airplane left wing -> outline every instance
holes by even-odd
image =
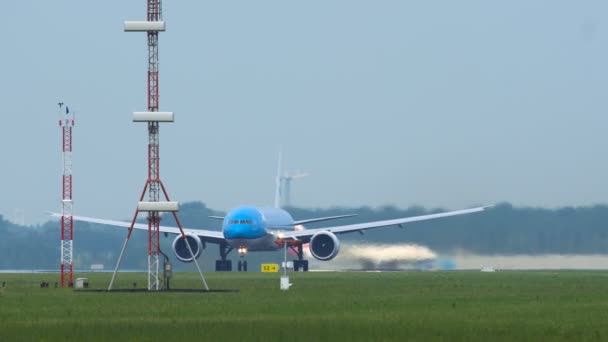
[[[447,212],[395,219],[347,225],[312,229],[306,230],[282,232],[282,236],[286,239],[300,240],[306,242],[316,233],[324,231],[339,234],[354,232],[361,232],[364,230],[372,229],[394,225],[401,225],[407,223],[426,220],[472,213],[483,211],[494,206],[483,206],[474,208]]]
[[[217,231],[197,229],[183,228],[185,234],[190,234],[199,236],[204,241],[212,243],[219,243],[224,241],[225,239],[221,231]],[[130,222],[109,220],[89,217],[77,216],[72,217],[76,221],[86,222],[128,228],[132,225]],[[180,229],[175,227],[161,226],[159,228],[160,232],[175,234],[180,234]],[[148,230],[148,224],[135,223],[133,229]],[[60,218],[63,215],[56,213],[49,213],[51,216]]]

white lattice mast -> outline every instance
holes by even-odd
[[[208,290],[206,282],[176,213],[179,209],[178,202],[171,202],[164,186],[160,178],[159,151],[159,122],[174,122],[174,116],[173,112],[159,112],[159,72],[158,33],[165,30],[165,23],[162,18],[162,8],[160,0],[147,0],[147,21],[126,21],[124,29],[128,32],[147,32],[148,58],[147,92],[148,112],[133,112],[133,122],[146,122],[148,127],[148,177],[142,193],[126,239],[123,245],[109,288],[111,290],[119,267],[132,232],[133,227],[140,211],[148,212],[148,290],[161,290],[160,243],[160,212],[171,212],[179,228],[183,238],[202,279],[204,286]],[[161,191],[166,200],[161,202]],[[146,191],[148,195],[148,200],[144,201]]]
[[[59,124],[62,129],[62,142],[63,166],[62,189],[62,206],[61,229],[61,243],[60,278],[61,288],[73,287],[73,211],[72,188],[72,130],[75,123],[74,114],[70,112],[67,104],[65,107],[65,115],[63,108],[63,103],[59,103],[60,113]]]

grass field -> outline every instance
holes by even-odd
[[[211,287],[217,289],[240,289],[238,293],[130,293],[76,292],[72,290],[52,288],[59,274],[0,274],[0,284],[7,281],[7,287],[0,289],[0,341],[111,341],[189,341],[193,340],[216,341],[321,341],[444,340],[448,341],[543,340],[608,340],[608,271],[560,271],[556,272],[500,272],[492,273],[470,272],[310,273],[290,274],[294,286],[288,291],[279,291],[279,274],[246,273],[208,273],[206,277]],[[141,288],[146,284],[145,273],[120,273],[117,278],[117,288],[131,288],[136,281]],[[195,273],[177,273],[173,283],[176,288],[202,288]],[[111,274],[77,274],[89,278],[92,288],[106,288]],[[41,289],[38,284],[44,280],[51,283],[50,288]]]

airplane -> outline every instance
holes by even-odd
[[[180,233],[179,228],[164,226],[159,227],[160,232],[167,234],[177,234],[172,243],[172,249],[177,259],[183,262],[192,262],[193,258],[198,258],[207,244],[218,244],[220,259],[216,260],[215,271],[232,271],[232,260],[228,259],[228,254],[235,249],[239,253],[238,271],[247,271],[247,262],[245,258],[248,252],[261,251],[274,251],[288,247],[295,253],[297,260],[293,260],[293,271],[308,271],[308,260],[304,260],[303,245],[308,244],[310,253],[316,260],[327,261],[332,260],[339,253],[340,241],[337,235],[355,232],[362,233],[366,230],[390,226],[402,226],[407,223],[479,212],[483,211],[494,206],[483,206],[467,209],[402,218],[311,229],[303,229],[304,224],[340,219],[357,215],[344,215],[296,220],[280,206],[281,188],[281,158],[280,156],[276,182],[274,207],[240,206],[231,210],[224,216],[210,216],[210,218],[222,221],[222,231],[199,229],[183,228],[192,250],[192,255]],[[129,228],[132,223],[74,215],[74,221],[80,221]],[[133,228],[137,229],[148,230],[148,224],[135,223]],[[48,213],[53,216],[62,217],[56,213]]]

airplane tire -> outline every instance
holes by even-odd
[[[302,264],[303,272],[308,272],[309,268],[309,265],[308,260],[302,260]]]
[[[216,260],[216,265],[215,270],[220,272],[224,272],[224,271],[228,272],[232,271],[232,261],[230,260]]]
[[[242,270],[243,264],[241,260],[239,260],[238,263],[238,271],[241,272]]]
[[[293,266],[294,272],[298,272],[300,268],[300,260],[293,260]]]
[[[247,261],[245,261],[247,260],[243,261],[243,271],[246,272],[247,272]]]

